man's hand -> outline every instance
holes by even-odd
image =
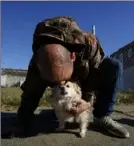
[[[72,107],[70,111],[70,113],[74,114],[72,115],[81,114],[79,113],[86,111],[84,110],[88,110],[91,106],[90,103],[89,103],[82,99],[81,99],[77,102],[77,106],[76,107]]]

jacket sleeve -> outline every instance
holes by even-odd
[[[89,64],[91,67],[95,67],[96,68],[98,67],[100,63],[103,59],[105,55],[102,47],[97,37],[91,33],[88,33],[87,38],[86,45],[87,43],[87,48],[85,52],[86,58],[88,58]]]

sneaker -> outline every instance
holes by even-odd
[[[108,116],[103,116],[105,117],[99,118],[101,119],[97,118],[94,117],[94,122],[95,126],[102,128],[104,129],[102,130],[105,130],[109,133],[115,136],[123,138],[128,138],[130,136],[128,131],[122,126],[116,122],[117,121],[112,120],[112,118]]]

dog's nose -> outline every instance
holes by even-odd
[[[60,87],[61,93],[62,95],[66,95],[68,93],[64,90],[66,89],[62,86]]]
[[[64,91],[66,90],[62,91],[61,90],[61,95],[66,95],[68,93]]]

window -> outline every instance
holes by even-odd
[[[132,51],[131,47],[128,51],[128,57],[131,58],[132,56]]]

